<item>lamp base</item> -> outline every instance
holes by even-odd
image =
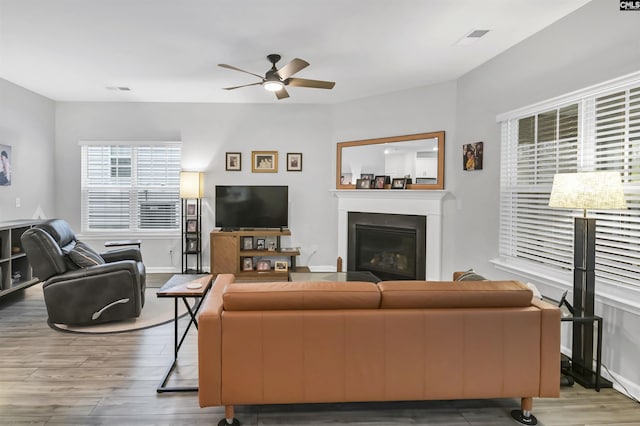
[[[582,367],[574,365],[570,363],[570,365],[565,367],[565,363],[561,369],[561,373],[574,379],[575,382],[588,389],[594,389],[598,390],[602,388],[613,388],[613,383],[601,376],[598,378],[597,374],[594,372]],[[563,360],[568,359],[565,355],[562,355]]]

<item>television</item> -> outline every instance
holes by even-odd
[[[217,185],[215,189],[215,226],[227,230],[250,228],[288,228],[288,186],[267,186],[235,185],[231,186]]]

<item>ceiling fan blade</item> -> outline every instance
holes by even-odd
[[[290,78],[287,83],[288,85],[292,86],[314,88],[327,89],[331,89],[335,86],[335,82],[315,80],[295,78]]]
[[[254,83],[243,85],[231,87],[225,88],[222,89],[224,90],[231,90],[239,88],[251,86],[258,85],[262,85],[262,83],[261,82],[258,82]]]
[[[284,66],[279,70],[275,73],[283,80],[285,80],[296,73],[310,65],[309,63],[303,60],[298,58],[294,58],[294,59]]]
[[[279,90],[274,92],[278,100],[284,99],[289,97],[289,94],[283,86],[282,89]]]
[[[242,72],[252,75],[253,75],[261,79],[265,78],[264,77],[260,75],[247,71],[241,69],[227,64],[218,64],[218,66],[225,68]]]

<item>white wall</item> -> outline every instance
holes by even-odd
[[[10,186],[0,186],[0,221],[23,219],[29,219],[43,215],[49,217],[55,215],[54,194],[55,189],[54,172],[54,127],[55,105],[51,100],[28,91],[0,78],[0,144],[11,146],[12,154],[10,159],[12,168],[12,182]],[[16,199],[18,198],[21,206],[17,206]]]
[[[216,184],[272,184],[289,186],[291,238],[283,240],[283,245],[300,246],[302,251],[297,263],[304,265],[335,265],[336,251],[333,236],[336,225],[335,202],[328,189],[336,172],[330,167],[333,148],[329,110],[327,106],[214,104],[112,103],[84,103],[62,102],[57,104],[56,125],[57,161],[65,167],[57,167],[56,184],[56,199],[59,216],[66,218],[74,229],[80,230],[80,148],[78,144],[80,140],[182,140],[183,170],[205,171],[205,192],[203,224],[204,236],[203,265],[209,270],[209,250],[208,233],[214,226],[214,188]],[[149,238],[143,240],[143,256],[150,271],[180,270],[180,238],[171,238]],[[279,154],[278,173],[251,173],[251,150],[277,150]],[[286,172],[286,152],[301,152],[303,156],[303,172]],[[225,152],[242,152],[242,172],[225,171]],[[108,236],[96,238],[82,237],[99,250],[105,240],[128,236]]]
[[[484,170],[460,174],[456,194],[461,204],[452,220],[456,223],[456,254],[454,262],[455,269],[474,268],[487,276],[499,278],[519,278],[534,282],[544,294],[558,299],[562,288],[571,288],[571,281],[553,286],[538,277],[515,276],[494,268],[488,261],[498,256],[500,137],[499,125],[495,121],[497,114],[545,100],[626,74],[640,70],[640,20],[638,14],[618,11],[618,2],[595,0],[582,8],[464,76],[458,80],[457,101],[457,135],[461,144],[484,140]],[[640,369],[638,365],[640,342],[640,317],[637,310],[608,304],[598,297],[596,311],[604,316],[605,326],[603,350],[605,365],[640,397]],[[563,344],[567,346],[570,333],[568,326],[563,326]],[[456,168],[460,168],[459,161],[461,150],[456,149]],[[640,301],[632,300],[637,307]]]

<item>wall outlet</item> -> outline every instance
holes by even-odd
[[[15,207],[21,207],[21,200],[18,196],[15,200]]]

